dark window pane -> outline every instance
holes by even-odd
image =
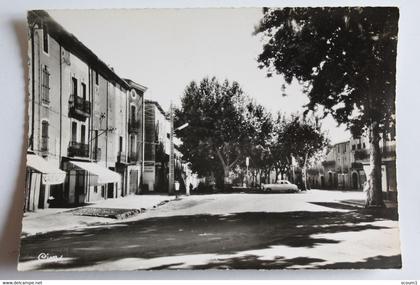
[[[45,53],[48,53],[49,52],[49,48],[48,44],[49,46],[48,37],[48,31],[46,27],[44,27],[43,30],[43,49]]]

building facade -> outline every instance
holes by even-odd
[[[127,190],[128,194],[137,194],[141,193],[143,176],[144,162],[144,126],[144,94],[147,88],[129,79],[125,79],[130,86],[130,90],[128,98],[128,126],[127,130],[128,138],[128,145],[127,152],[123,154],[126,155],[128,164],[127,169],[127,183],[128,181]]]
[[[44,11],[32,11],[28,13],[29,33],[29,107],[28,111],[29,119],[27,176],[25,210],[32,211],[50,206],[73,205],[104,199],[120,197],[138,191],[139,182],[136,182],[134,189],[130,188],[130,162],[140,166],[142,157],[136,157],[132,162],[126,154],[130,149],[130,111],[131,95],[136,89],[118,76],[113,69],[100,60],[96,55],[57,23]],[[137,174],[137,181],[141,180],[141,167]],[[142,118],[141,103],[138,116]],[[146,89],[142,87],[141,99]],[[139,142],[135,148],[139,148]]]
[[[359,138],[352,138],[348,141],[336,144],[329,149],[325,158],[322,162],[316,164],[308,170],[308,181],[312,188],[331,189],[356,190],[363,190],[364,184],[368,178],[367,176],[371,169],[370,160],[370,143],[367,135],[364,135]],[[396,140],[388,139],[380,141],[380,145],[382,158],[382,190],[386,200],[397,201],[396,163]]]
[[[145,191],[155,191],[168,192],[169,178],[170,135],[170,123],[168,115],[163,109],[158,102],[150,100],[145,100],[145,140],[144,173],[143,184]]]

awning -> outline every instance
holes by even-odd
[[[88,172],[92,175],[97,176],[97,184],[116,183],[114,182],[120,183],[121,181],[121,176],[120,174],[100,165],[96,163],[87,162],[75,161],[70,161],[72,164]]]
[[[50,161],[48,161],[37,155],[33,154],[27,154],[27,166],[43,174],[42,177],[42,183],[49,185],[60,184],[64,183],[66,175],[67,173],[57,167]]]

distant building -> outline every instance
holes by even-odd
[[[327,154],[326,159],[322,164],[324,168],[324,172],[321,178],[321,185],[325,185],[323,187],[339,189],[347,189],[351,188],[351,182],[349,177],[349,173],[351,170],[351,156],[350,145],[349,140],[345,142],[337,143],[331,148],[329,150]]]
[[[385,199],[393,201],[397,201],[397,189],[396,166],[396,142],[393,136],[388,136],[387,139],[379,141],[382,157],[382,163],[381,167],[382,177],[382,189]],[[367,136],[363,136],[362,138],[349,140],[352,146],[352,152],[354,155],[354,170],[358,169],[358,174],[361,174],[360,179],[362,182],[366,181],[366,176],[365,172],[369,173],[371,168],[370,161],[370,145]],[[356,177],[354,171],[353,173],[354,177]]]
[[[128,194],[139,193],[141,192],[141,188],[143,177],[143,171],[144,167],[143,163],[145,148],[144,142],[145,136],[144,137],[145,131],[144,130],[145,126],[144,121],[145,121],[144,114],[145,110],[144,99],[144,94],[147,88],[129,79],[124,79],[129,85],[131,89],[128,97],[129,99],[129,110],[128,127],[127,131],[128,137],[128,145],[127,152],[121,153],[121,155],[127,157],[127,190]]]
[[[145,108],[145,137],[144,144],[145,148],[144,157],[144,166],[143,185],[142,190],[146,191],[169,193],[169,174],[170,152],[170,116],[168,112],[165,112],[159,103],[155,101],[146,99],[144,104]],[[186,185],[186,165],[182,161],[182,155],[178,148],[183,142],[174,135],[174,180],[180,182],[180,189],[184,192]]]
[[[313,188],[330,189],[362,190],[371,167],[369,159],[370,153],[370,144],[367,135],[357,138],[352,138],[348,141],[335,144],[328,151],[325,159],[308,170],[308,181]],[[380,144],[382,156],[382,190],[386,199],[396,201],[397,197],[396,172],[396,141],[388,138],[387,140],[381,140]]]
[[[168,186],[169,182],[168,178],[169,172],[170,138],[170,122],[167,114],[163,109],[158,102],[150,100],[145,100],[145,153],[143,187],[146,191],[151,191],[168,192]]]

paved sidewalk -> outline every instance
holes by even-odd
[[[121,220],[102,217],[86,216],[74,215],[72,212],[77,208],[52,208],[31,212],[24,213],[22,224],[22,236],[29,236],[54,231],[74,229],[113,223],[121,222]],[[162,204],[175,199],[176,198],[166,195],[132,195],[115,199],[101,200],[82,207],[87,208],[91,207],[109,209],[136,209],[146,211],[157,207]],[[139,216],[134,216],[127,219],[128,220],[135,220]]]
[[[341,203],[349,205],[360,208],[365,208],[365,200],[363,199],[357,199],[359,200],[354,199],[351,199],[347,200],[342,200],[340,201]],[[391,209],[395,209],[398,208],[398,203],[394,202],[395,201],[384,200],[385,208]]]

